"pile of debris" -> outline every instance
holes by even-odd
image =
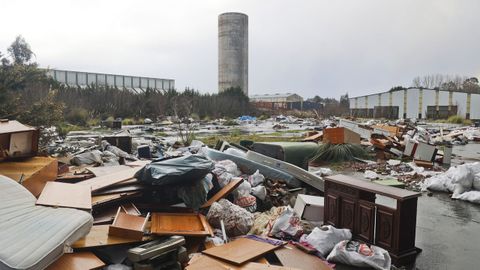
[[[358,231],[352,217],[368,218],[367,223],[371,222],[369,211],[376,209],[375,193],[396,199],[400,203],[418,198],[419,193],[394,188],[398,183],[386,183],[382,176],[396,178],[409,189],[418,190],[425,178],[431,189],[435,180],[456,184],[446,188],[459,196],[476,189],[477,168],[473,166],[462,180],[452,178],[450,169],[443,178],[442,170],[417,166],[426,157],[431,162],[440,161],[438,146],[422,141],[428,137],[422,130],[410,135],[410,127],[373,126],[369,129],[362,125],[340,122],[338,128],[332,120],[318,134],[309,134],[307,142],[230,144],[220,141],[214,149],[197,140],[188,146],[152,139],[147,143],[132,143],[132,137],[122,132],[107,136],[82,137],[77,149],[60,162],[55,158],[38,156],[38,130],[17,122],[0,122],[0,186],[0,217],[0,249],[9,251],[0,255],[0,268],[13,269],[293,269],[332,269],[335,263],[389,270],[392,264],[405,264],[398,257],[398,248],[375,239],[372,226],[365,229],[371,230],[371,237]],[[376,163],[357,156],[348,159],[350,169],[363,172],[373,182],[352,180],[343,176],[333,176],[330,169],[322,168],[316,173],[308,171],[312,158],[321,150],[320,140],[326,145],[354,145],[376,154],[383,153],[383,161]],[[416,212],[416,203],[408,202],[409,208],[381,206],[382,211],[401,217],[400,211]],[[423,144],[434,147],[436,151],[424,150]],[[366,206],[349,208],[352,203]],[[360,209],[371,209],[360,215]],[[407,139],[414,144],[411,151]],[[386,159],[390,154],[398,159]],[[444,151],[443,162],[448,157]],[[460,193],[458,184],[464,188]]]

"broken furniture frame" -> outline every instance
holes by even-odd
[[[149,219],[150,213],[147,213],[146,217],[137,216],[128,214],[122,211],[122,207],[119,207],[116,215],[112,225],[109,226],[108,234],[114,236],[123,237],[138,240],[142,240],[145,228],[147,223]]]

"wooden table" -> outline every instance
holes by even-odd
[[[324,222],[338,228],[347,228],[351,230],[354,239],[379,246],[389,251],[395,265],[406,265],[414,262],[416,256],[419,251],[415,246],[417,199],[422,194],[406,190],[382,185],[344,175],[336,175],[325,178],[325,201]],[[379,199],[389,202],[387,204]]]

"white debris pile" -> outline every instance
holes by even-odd
[[[451,167],[447,172],[433,176],[425,180],[422,189],[423,191],[430,190],[448,192],[453,193],[451,198],[469,201],[475,203],[480,203],[480,163],[478,162],[460,165],[455,167]]]

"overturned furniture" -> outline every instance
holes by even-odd
[[[419,251],[415,246],[417,199],[422,194],[397,188],[376,184],[368,181],[356,179],[352,177],[343,175],[325,177],[325,191],[324,195],[325,201],[324,222],[339,228],[346,228],[351,230],[353,237],[359,240],[385,248],[391,255],[393,263],[397,265],[406,265],[414,262],[416,256]]]
[[[36,156],[38,149],[39,134],[39,130],[33,127],[21,124],[20,122],[14,120],[0,119],[0,161],[5,159],[20,158],[31,157]]]
[[[70,246],[73,242],[87,234],[92,226],[93,220],[92,216],[86,212],[78,210],[65,208],[54,208],[35,205],[36,199],[31,193],[22,186],[11,179],[1,175],[0,176],[0,269],[43,269],[54,262],[64,253],[65,247]]]

